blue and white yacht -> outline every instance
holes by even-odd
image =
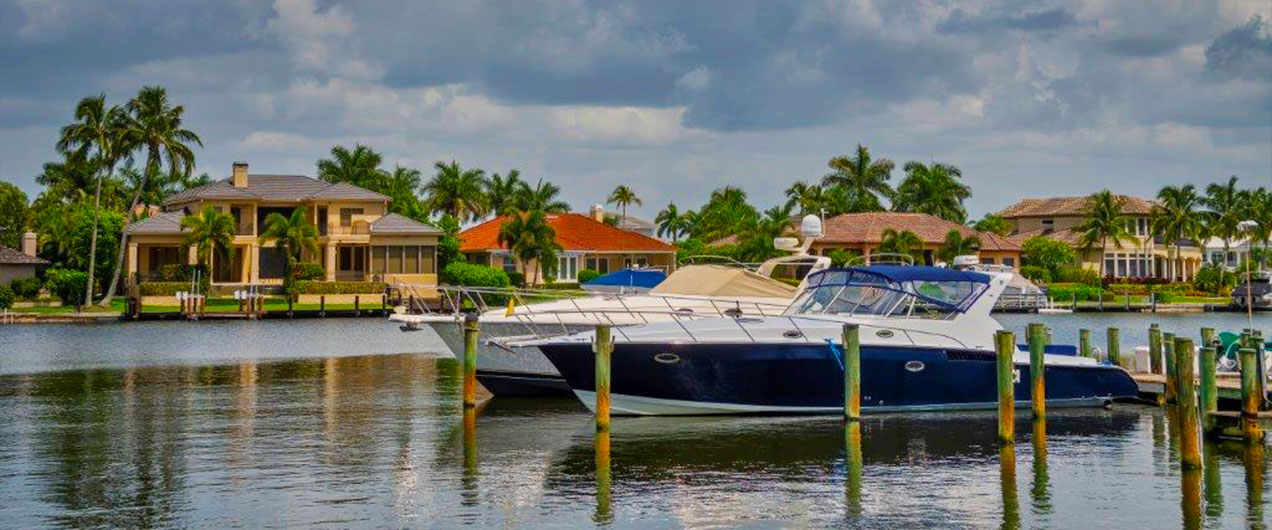
[[[641,415],[682,415],[760,413],[833,413],[843,410],[842,328],[846,322],[860,325],[862,405],[866,411],[910,411],[964,409],[996,408],[996,369],[993,336],[1002,327],[989,314],[1010,280],[1010,276],[930,267],[866,266],[847,269],[829,269],[807,276],[803,290],[781,316],[742,316],[665,322],[616,329],[612,362],[611,401],[614,414]],[[1047,404],[1052,407],[1100,406],[1137,396],[1137,386],[1125,369],[1074,355],[1046,354]],[[541,350],[585,405],[595,407],[594,331],[525,342]],[[1026,403],[1030,397],[1028,352],[1016,352],[1016,398]]]

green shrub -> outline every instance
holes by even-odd
[[[1109,291],[1117,295],[1146,295],[1149,291],[1149,286],[1144,284],[1115,283],[1108,286]]]
[[[1020,275],[1032,281],[1042,283],[1051,283],[1051,275],[1049,270],[1043,267],[1034,265],[1026,265],[1021,267],[1019,271]]]
[[[503,269],[494,267],[470,264],[463,262],[451,262],[445,269],[448,277],[452,279],[453,283],[460,286],[485,287],[503,288],[511,285],[509,276]]]
[[[40,279],[33,277],[16,278],[9,284],[16,297],[24,299],[34,299],[38,297],[41,286]]]
[[[1085,284],[1091,286],[1100,286],[1101,282],[1098,272],[1080,267],[1076,266],[1062,266],[1053,272],[1053,280],[1060,282]]]
[[[843,267],[848,263],[854,261],[861,256],[858,252],[844,249],[837,249],[832,251],[827,255],[831,260],[833,267]]]
[[[1193,281],[1192,285],[1199,291],[1216,294],[1228,294],[1238,284],[1238,279],[1237,274],[1215,265],[1207,264],[1198,271]]]
[[[342,294],[383,294],[388,286],[383,282],[336,281],[332,282],[306,281],[297,281],[295,285],[295,294],[329,295]]]
[[[588,282],[600,276],[600,274],[598,271],[590,269],[584,269],[579,271],[577,277],[580,284]]]
[[[321,280],[325,278],[326,274],[324,267],[315,263],[303,262],[294,264],[292,274],[295,279],[301,281]]]
[[[1041,236],[1037,236],[1027,239],[1022,246],[1024,264],[1045,268],[1054,277],[1060,268],[1078,265],[1077,252],[1067,243]]]
[[[517,271],[506,272],[509,278],[510,285],[516,287],[520,288],[525,286],[525,277],[524,273]]]
[[[157,274],[160,281],[165,282],[176,282],[189,281],[192,276],[193,267],[185,264],[166,264],[160,266]]]
[[[1078,301],[1095,301],[1099,299],[1101,294],[1105,292],[1102,288],[1082,284],[1070,283],[1058,283],[1048,286],[1048,295],[1057,302],[1067,302],[1073,300],[1075,296]]]
[[[184,291],[188,292],[192,290],[189,282],[175,281],[177,282],[143,282],[137,285],[141,296],[173,296],[178,292]]]
[[[0,310],[11,308],[16,296],[14,291],[8,286],[0,284]]]
[[[46,280],[46,288],[62,300],[64,304],[74,304],[82,302],[86,286],[86,273],[76,270],[55,268],[47,270],[45,274]]]

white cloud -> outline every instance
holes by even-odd
[[[362,79],[378,78],[384,71],[370,61],[356,55],[356,46],[353,40],[355,26],[353,18],[339,6],[331,6],[322,12],[318,11],[312,0],[275,0],[274,7],[278,17],[269,21],[266,27],[291,49],[296,66],[304,70]]]
[[[711,79],[711,74],[710,69],[704,66],[700,66],[678,78],[675,82],[675,88],[679,90],[691,92],[696,92],[704,90],[709,86]]]

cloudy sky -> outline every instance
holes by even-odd
[[[387,161],[427,169],[438,159],[558,182],[577,210],[599,201],[618,183],[629,184],[646,202],[639,211],[650,216],[669,201],[696,207],[716,186],[739,185],[764,207],[776,203],[792,180],[820,178],[829,157],[848,152],[859,142],[895,162],[936,160],[958,165],[975,192],[968,209],[977,216],[1024,196],[1085,194],[1107,186],[1119,192],[1151,195],[1164,184],[1213,181],[1235,173],[1248,184],[1272,185],[1272,1],[1194,1],[811,1],[506,1],[413,2],[292,0],[114,0],[0,0],[0,176],[34,195],[40,165],[55,158],[54,139],[80,97],[102,92],[121,103],[144,85],[160,84],[187,110],[187,125],[203,137],[198,169],[223,178],[234,160],[248,160],[254,172],[314,174],[316,161],[334,145],[361,142],[385,153]]]

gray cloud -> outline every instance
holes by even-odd
[[[1024,12],[1011,15],[973,15],[957,7],[948,17],[937,25],[938,31],[950,33],[979,33],[998,30],[1013,30],[1031,32],[1054,31],[1077,25],[1075,17],[1068,11],[1062,8],[1056,8],[1039,11]]]
[[[1206,49],[1205,53],[1207,70],[1223,78],[1235,78],[1268,79],[1272,78],[1272,34],[1266,21],[1257,15],[1247,23],[1223,34],[1212,42]]]

